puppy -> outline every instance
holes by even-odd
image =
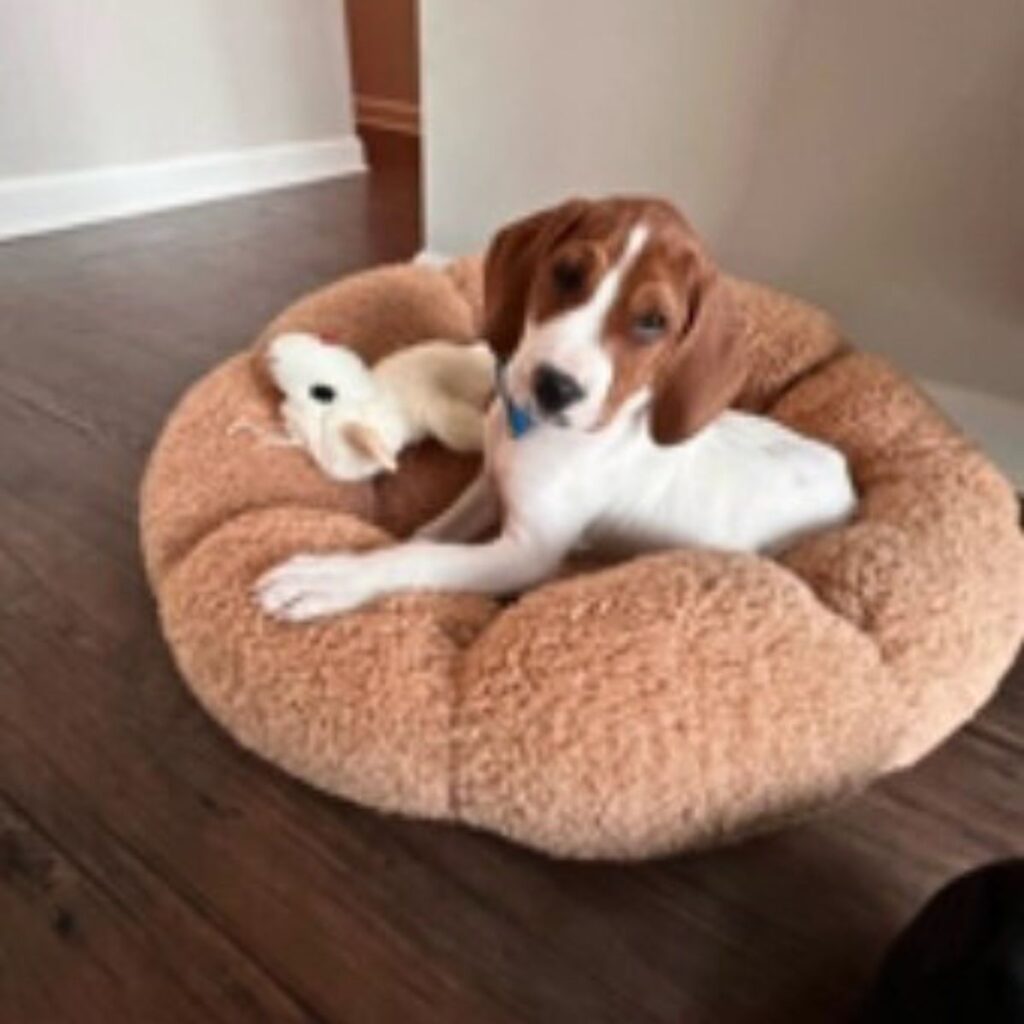
[[[351,609],[386,594],[409,589],[452,589],[499,595],[518,592],[550,577],[573,547],[583,544],[629,553],[686,545],[733,551],[771,551],[808,532],[843,522],[855,508],[855,493],[841,453],[766,418],[728,410],[747,378],[747,352],[728,288],[687,220],[671,204],[655,199],[612,198],[599,201],[572,200],[508,226],[493,239],[485,263],[485,335],[499,358],[507,359],[498,398],[487,414],[483,472],[451,508],[410,542],[364,554],[298,555],[266,574],[257,584],[256,597],[267,612],[282,619],[303,620]],[[494,539],[475,542],[498,526]]]

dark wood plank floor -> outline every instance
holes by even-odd
[[[159,636],[137,554],[135,494],[146,453],[165,415],[186,382],[247,341],[269,316],[298,293],[358,267],[413,254],[420,240],[416,164],[408,145],[380,142],[373,177],[310,186],[0,246],[0,1023],[317,1021],[383,1024],[527,1022],[799,1023],[843,1021],[885,943],[930,890],[961,869],[1024,849],[1024,667],[1020,664],[982,717],[921,766],[811,824],[725,851],[630,867],[554,863],[480,834],[382,817],[320,796],[242,753],[210,723],[181,685]]]

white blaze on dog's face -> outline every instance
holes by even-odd
[[[528,312],[524,331],[508,370],[508,383],[517,403],[564,426],[588,429],[598,424],[615,376],[612,356],[603,342],[606,321],[619,295],[625,275],[641,251],[649,235],[649,229],[641,222],[631,227],[624,248],[614,263],[600,274],[590,271],[592,285],[589,295],[580,303],[542,319],[531,319]],[[563,293],[582,291],[585,280],[587,258],[581,249],[574,257],[571,249],[552,264],[555,289]],[[562,408],[545,408],[545,374],[551,383],[563,379],[573,383],[561,385],[571,391],[578,387],[579,396]],[[549,407],[558,405],[557,383],[553,383]]]
[[[302,444],[323,472],[335,479],[345,481],[361,480],[396,468],[397,453],[392,450],[378,425],[380,400],[379,386],[359,355],[344,346],[328,344],[312,334],[293,332],[276,337],[267,348],[266,359],[270,375],[284,396],[280,411],[287,432]]]
[[[492,241],[485,264],[485,335],[499,356],[510,357],[506,376],[513,399],[541,420],[572,429],[594,430],[609,422],[629,398],[650,396],[652,431],[657,441],[670,444],[693,434],[733,401],[745,377],[746,361],[738,322],[733,315],[728,291],[693,230],[674,206],[659,200],[614,198],[598,201],[573,200],[506,227]]]

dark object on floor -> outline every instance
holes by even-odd
[[[862,1024],[921,1021],[930,1024],[1017,1024],[1024,1021],[1024,858],[992,864],[956,878],[931,899],[890,948],[869,999],[859,1019]]]

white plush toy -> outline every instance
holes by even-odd
[[[309,333],[286,333],[274,339],[265,352],[270,375],[284,396],[280,409],[286,435],[284,442],[303,446],[325,473],[337,480],[357,480],[396,470],[398,455],[404,447],[430,437],[457,451],[472,452],[482,449],[483,415],[494,389],[495,361],[485,342],[469,345],[431,340],[396,352],[369,369],[360,356],[342,345],[329,344]]]

